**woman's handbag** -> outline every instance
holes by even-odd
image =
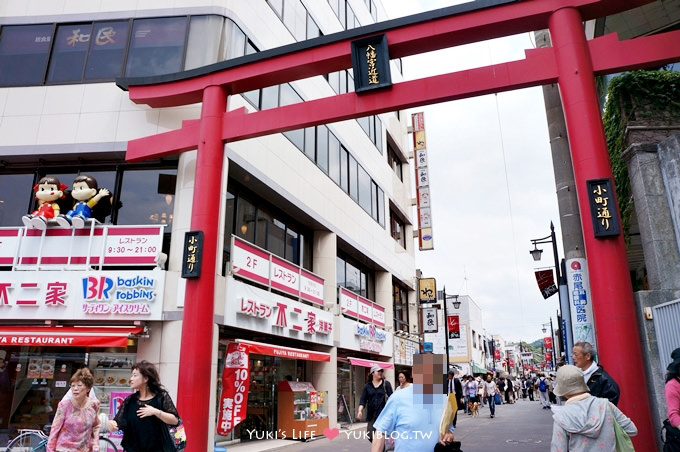
[[[496,393],[494,396],[494,402],[496,405],[500,405],[502,402],[502,401],[501,397],[499,393]]]
[[[178,418],[179,421],[177,425],[167,425],[169,434],[172,441],[177,452],[180,452],[184,450],[186,446],[186,435],[183,423],[182,423],[181,419]]]
[[[664,445],[663,452],[680,452],[680,430],[672,425],[667,418],[663,423],[661,438],[662,438]]]
[[[635,452],[632,442],[629,436],[618,423],[614,414],[613,410],[609,409],[612,413],[613,419],[613,425],[615,434],[616,444],[616,452]]]

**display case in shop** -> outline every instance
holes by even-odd
[[[89,356],[89,367],[93,373],[95,394],[101,403],[101,411],[108,414],[109,412],[108,406],[110,402],[111,393],[130,391],[129,380],[131,373],[131,368],[135,361],[135,353],[103,353],[91,353]]]
[[[278,429],[280,437],[304,440],[324,435],[323,431],[329,426],[328,414],[326,402],[327,396],[327,391],[317,391],[311,382],[280,381],[278,385]]]

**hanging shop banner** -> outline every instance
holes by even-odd
[[[448,328],[448,335],[449,339],[456,339],[460,338],[460,319],[458,315],[450,315],[447,322]]]
[[[437,301],[436,296],[436,278],[422,278],[418,280],[419,290],[419,303],[433,303]]]
[[[549,349],[552,350],[553,346],[553,341],[552,337],[547,337],[545,338],[544,339],[544,345],[545,349]]]
[[[423,333],[437,332],[439,328],[437,320],[437,308],[433,307],[427,307],[425,308],[421,308],[422,320],[423,329],[422,330]]]
[[[414,147],[414,156],[415,178],[417,197],[416,204],[418,215],[418,230],[419,248],[421,251],[434,249],[433,240],[431,203],[429,185],[430,185],[426,144],[424,120],[424,113],[420,112],[412,114],[412,123]]]
[[[501,351],[499,350],[494,350],[494,360],[496,361],[500,361],[501,359]]]
[[[232,236],[231,257],[231,270],[234,275],[257,283],[312,303],[319,305],[324,305],[324,279],[290,262],[286,261],[239,238]]]
[[[250,378],[249,361],[249,351],[247,345],[234,343],[230,343],[227,347],[227,351],[222,378],[222,392],[220,406],[218,414],[217,433],[222,436],[228,435],[234,427],[244,420],[246,415]]]
[[[360,320],[367,323],[372,323],[380,327],[385,327],[385,308],[342,287],[339,287],[339,301],[342,314],[352,318]]]
[[[555,285],[553,271],[551,270],[536,270],[535,273],[538,285],[542,295],[546,299],[558,292],[557,286]]]
[[[591,292],[586,262],[584,258],[577,258],[575,259],[567,259],[566,264],[566,275],[570,304],[572,331],[574,343],[579,342],[589,342],[597,350],[596,338],[594,332],[594,322]]]
[[[595,238],[618,236],[620,233],[620,228],[612,181],[609,179],[599,179],[595,180],[587,180],[586,182],[594,234]]]

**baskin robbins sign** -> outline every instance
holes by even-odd
[[[4,318],[19,319],[27,319],[80,320],[85,319],[108,320],[162,320],[162,304],[165,280],[165,271],[115,271],[107,272],[68,271],[60,272],[47,271],[45,272],[5,272],[0,275],[0,313]]]

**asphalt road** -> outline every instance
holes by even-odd
[[[497,406],[495,418],[490,419],[488,408],[481,408],[479,417],[473,417],[459,412],[459,419],[454,439],[462,442],[462,451],[467,452],[486,452],[493,450],[508,452],[545,452],[549,450],[552,431],[552,418],[550,410],[542,410],[539,402],[533,402],[520,400],[513,404]],[[289,440],[283,441],[279,440],[268,444],[268,441],[248,443],[251,447],[260,442],[257,451],[274,450],[278,452],[318,451],[331,452],[369,452],[370,444],[363,436],[364,429],[352,430],[340,429],[338,435],[331,440],[325,437],[306,442]],[[240,452],[242,445],[227,447],[227,452]]]

